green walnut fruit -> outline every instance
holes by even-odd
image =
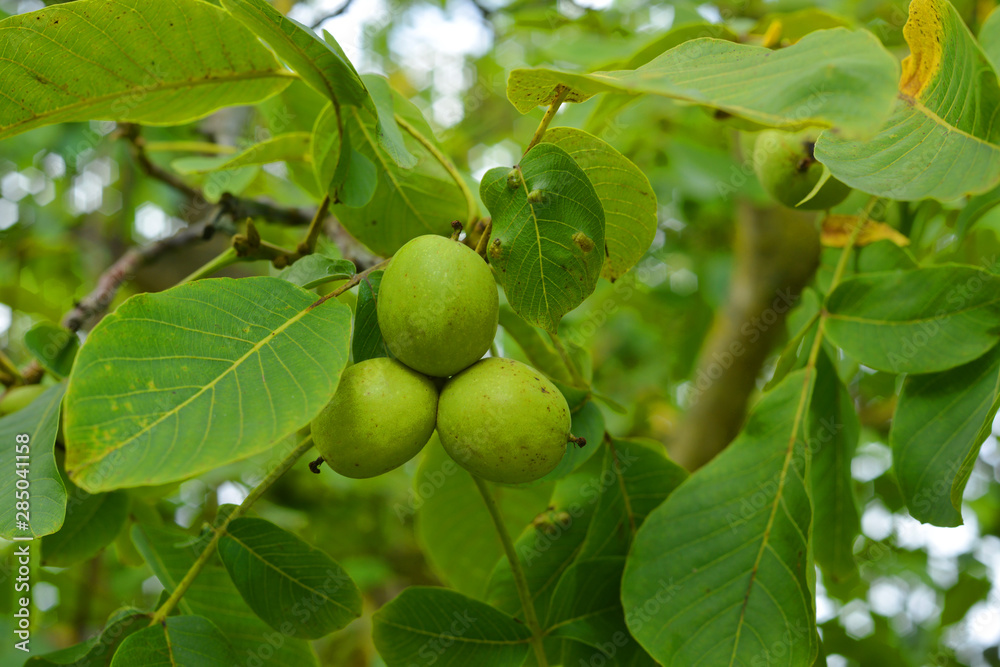
[[[494,339],[498,323],[498,292],[491,270],[478,254],[463,244],[440,236],[426,235],[411,240],[396,253],[383,276],[378,294],[377,315],[382,335],[391,353],[409,367],[431,376],[444,377],[454,375],[482,358]]]
[[[438,392],[431,380],[396,361],[385,358],[375,358],[358,363],[345,369],[333,399],[313,421],[311,427],[314,444],[328,465],[342,475],[352,478],[367,478],[377,476],[404,464],[420,451],[432,435],[435,426]]]
[[[488,358],[475,364],[450,380],[442,392],[438,406],[437,429],[443,446],[453,459],[473,474],[493,482],[515,484],[537,480],[553,470],[563,458],[570,437],[571,417],[566,400],[553,383],[529,366],[510,359]]]
[[[827,180],[814,197],[800,205],[801,200],[813,190],[823,175],[824,167],[814,156],[814,148],[818,133],[815,129],[792,133],[774,130],[760,132],[754,147],[753,158],[755,171],[762,186],[772,197],[785,206],[803,210],[826,210],[842,202],[851,191],[848,186],[832,177]]]
[[[13,387],[8,390],[0,396],[0,416],[14,413],[28,406],[45,391],[46,388],[36,384],[32,385],[28,385]]]

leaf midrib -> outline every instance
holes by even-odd
[[[746,611],[763,555],[768,546],[771,531],[778,507],[782,501],[789,466],[794,452],[797,435],[805,410],[809,387],[813,379],[814,371],[811,366],[806,368],[798,403],[775,495],[768,520],[763,533],[761,543],[751,572],[746,594],[740,608],[740,615],[735,632],[733,650],[729,663],[729,667],[733,667],[736,663],[739,648],[741,631],[746,617]]]

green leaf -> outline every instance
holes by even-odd
[[[108,493],[90,494],[67,482],[66,487],[68,497],[65,520],[60,530],[42,538],[42,564],[47,566],[66,567],[91,558],[115,539],[125,524],[129,513],[130,500],[128,494],[122,491]]]
[[[492,666],[500,667],[521,665],[528,653],[531,634],[525,625],[488,605],[449,589],[426,587],[409,587],[373,615],[373,638],[376,648],[388,667],[408,667],[437,665],[441,667]]]
[[[342,628],[361,615],[362,603],[360,591],[341,566],[323,552],[307,544],[293,534],[263,519],[240,518],[231,522],[219,543],[219,554],[232,580],[251,609],[274,629],[286,632],[291,625],[295,636],[316,639]]]
[[[78,356],[67,394],[65,430],[67,455],[65,465],[75,483],[91,492],[131,486],[152,485],[182,479],[267,449],[310,421],[331,399],[349,355],[350,308],[334,301],[312,309],[317,296],[284,280],[267,277],[199,280],[158,293],[133,296],[95,327]]]
[[[1000,184],[989,191],[971,198],[959,212],[955,225],[956,233],[960,239],[964,238],[974,224],[1000,204]],[[1000,12],[993,15],[1000,16]]]
[[[317,118],[313,131],[312,156],[317,181],[323,191],[329,194],[333,203],[339,203],[352,208],[364,207],[372,199],[378,182],[378,175],[372,161],[351,147],[350,134],[347,134],[347,141],[341,147],[336,108],[329,103]]]
[[[379,325],[377,317],[377,302],[380,285],[384,271],[380,270],[371,273],[363,279],[359,285],[358,299],[355,314],[354,330],[352,344],[353,362],[358,363],[368,359],[389,356]]]
[[[0,494],[9,501],[0,505],[0,537],[9,541],[14,535],[39,537],[55,533],[63,525],[66,508],[66,490],[54,458],[54,447],[59,425],[60,406],[66,386],[64,382],[49,388],[29,405],[21,410],[0,419],[0,441],[6,444],[0,448],[0,465],[4,472],[0,477]],[[18,471],[23,469],[30,482],[30,500],[29,531],[19,530],[16,523],[24,517],[17,517],[16,497],[17,483],[22,477]],[[26,453],[17,449],[19,434],[28,435],[26,466],[19,466],[17,456]]]
[[[993,10],[981,26],[979,34],[979,41],[982,48],[993,67],[994,71],[1000,71],[1000,12],[994,11]]]
[[[861,136],[875,132],[891,112],[899,73],[898,63],[870,32],[836,29],[813,32],[792,46],[775,51],[766,48],[707,38],[686,41],[635,70],[581,74],[549,69],[513,69],[508,81],[507,96],[522,114],[537,106],[550,104],[558,94],[557,86],[570,87],[565,101],[582,102],[599,93],[608,92],[661,95],[692,103],[710,106],[761,125],[793,129],[811,125],[835,127],[845,134]]]
[[[596,491],[600,493],[596,498],[595,512],[588,529],[588,534],[579,554],[580,559],[592,559],[607,556],[623,556],[627,554],[636,532],[643,524],[647,516],[669,496],[687,477],[687,472],[668,458],[662,444],[654,441],[612,439],[603,456],[602,471]]]
[[[249,147],[235,155],[228,155],[212,158],[179,158],[171,163],[172,168],[181,173],[201,173],[236,169],[241,167],[270,164],[276,162],[299,161],[311,160],[310,143],[312,134],[308,132],[293,132],[278,135]]]
[[[122,642],[111,663],[111,667],[155,667],[160,666],[215,667],[221,664],[236,664],[237,658],[233,648],[219,629],[209,619],[199,616],[175,616],[168,618],[161,624],[148,627],[131,635]]]
[[[506,304],[501,304],[499,311],[499,324],[514,340],[524,353],[531,364],[551,378],[565,384],[570,384],[572,380],[561,357],[555,349],[542,335],[539,329],[531,325],[518,315]]]
[[[538,618],[545,620],[555,587],[561,575],[574,561],[587,534],[589,524],[603,489],[600,479],[602,471],[601,458],[597,457],[586,463],[578,470],[556,483],[547,508],[531,520],[516,539],[514,546],[528,585]],[[493,569],[487,589],[486,601],[502,611],[523,619],[521,603],[508,560],[502,557]]]
[[[379,144],[398,166],[407,169],[414,167],[418,160],[406,147],[403,136],[396,121],[394,104],[393,93],[388,81],[385,77],[377,75],[365,75],[363,79],[373,100],[379,121],[378,126]]]
[[[1000,341],[1000,276],[968,265],[949,264],[920,269],[871,273],[846,279],[829,296],[825,307],[828,312],[827,333],[830,339],[861,363],[872,368],[897,373],[929,373],[945,370],[968,362],[981,356]]]
[[[433,570],[445,583],[464,593],[478,598],[483,597],[492,570],[504,553],[490,516],[471,476],[446,454],[435,432],[424,450],[424,457],[418,469],[410,499],[406,506],[397,504],[393,510],[401,520],[415,513],[417,536],[421,548]],[[495,495],[508,530],[518,532],[547,507],[552,489],[551,483],[525,487],[508,487],[489,484]]]
[[[963,493],[982,444],[990,434],[992,422],[1000,404],[1000,345],[987,354],[967,364],[939,373],[907,376],[900,393],[889,437],[896,476],[911,515],[920,521],[940,526],[957,526],[962,524],[961,507]]]
[[[593,645],[599,645],[610,626],[619,626],[625,630],[624,617],[620,595],[620,584],[625,562],[624,556],[612,556],[602,558],[577,561],[563,573],[552,597],[553,603],[543,624],[544,628],[554,636],[569,638]]]
[[[552,144],[542,143],[531,149],[514,169],[494,168],[484,175],[480,190],[483,201],[493,216],[488,255],[512,308],[527,321],[549,331],[555,331],[562,316],[582,303],[595,289],[605,258],[605,219],[600,200],[587,175],[566,151]]]
[[[328,110],[317,122],[314,137],[314,157],[319,185],[327,188],[336,201],[331,210],[351,234],[379,256],[390,256],[409,240],[422,234],[451,235],[451,220],[464,220],[469,215],[466,199],[452,177],[427,146],[440,150],[418,109],[393,90],[395,113],[406,119],[417,135],[407,131],[403,138],[406,149],[418,159],[411,169],[399,167],[378,139],[377,119],[371,112],[353,107],[342,110],[344,127],[353,152],[348,167],[338,166],[337,159],[341,154],[335,118]]]
[[[964,619],[971,608],[980,601],[985,600],[992,587],[991,582],[987,579],[974,576],[965,571],[959,571],[957,582],[945,593],[943,607],[940,618],[940,623],[942,627],[956,623]]]
[[[62,650],[31,658],[25,663],[24,667],[49,667],[63,665],[71,665],[75,667],[106,667],[111,664],[114,655],[118,647],[126,638],[148,626],[150,617],[148,613],[130,607],[126,607],[113,612],[101,633],[87,641]]]
[[[638,532],[626,565],[622,593],[625,610],[642,609],[646,616],[627,615],[630,630],[648,652],[667,667],[698,664],[752,664],[753,660],[791,667],[812,664],[818,650],[813,603],[813,565],[809,557],[810,501],[806,479],[808,454],[802,439],[802,418],[810,384],[809,371],[795,371],[759,401],[738,437],[717,457],[695,473],[652,512]]]
[[[581,130],[561,127],[549,130],[543,139],[565,150],[586,173],[601,201],[605,216],[605,234],[607,253],[601,275],[614,283],[641,259],[652,243],[657,227],[657,199],[648,178],[630,160],[604,141]]]
[[[1000,104],[1000,84],[995,71],[953,6],[946,0],[914,0],[910,5],[910,17],[903,31],[912,53],[904,60],[898,98],[891,116],[874,138],[856,141],[827,132],[821,136],[815,147],[815,156],[828,167],[834,176],[850,186],[872,194],[899,200],[918,200],[930,198],[946,201],[992,189],[1000,180],[1000,125],[995,120],[995,110]]]
[[[40,322],[27,331],[24,336],[24,345],[38,361],[45,370],[61,378],[67,377],[70,373],[73,362],[80,346],[79,340],[74,333],[58,325],[48,322]]]
[[[168,3],[152,3],[141,0],[122,0],[112,3],[95,0],[81,0],[14,16],[0,21],[0,39],[5,45],[5,58],[0,61],[0,109],[0,139],[44,125],[94,119],[135,122],[153,125],[176,125],[196,120],[223,106],[251,104],[280,92],[293,78],[245,28],[230,20],[220,8],[195,0],[178,0]]]
[[[222,5],[226,10],[268,44],[304,81],[334,102],[342,105],[365,106],[373,110],[373,105],[364,84],[353,65],[339,48],[334,48],[306,27],[284,16],[264,0],[222,0]]]
[[[851,464],[860,433],[860,424],[851,396],[837,375],[836,370],[825,352],[821,352],[816,364],[816,380],[806,420],[812,457],[810,477],[814,510],[814,524],[813,546],[816,561],[823,570],[827,585],[844,583],[855,579],[858,574],[853,552],[853,544],[860,531],[860,517],[854,493]]]
[[[212,558],[196,579],[179,603],[178,608],[181,613],[201,615],[211,619],[232,644],[240,661],[260,667],[286,667],[290,665],[306,667],[318,667],[318,661],[309,643],[291,633],[276,632],[258,618],[242,598],[217,558]],[[190,535],[174,529],[158,528],[146,525],[137,525],[132,528],[133,540],[153,572],[168,592],[172,592],[204,548],[205,540],[194,540]]]
[[[319,254],[311,254],[299,259],[279,273],[278,277],[291,283],[307,289],[311,289],[329,282],[351,278],[356,272],[356,268],[350,260],[332,258]]]

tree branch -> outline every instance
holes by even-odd
[[[187,217],[189,222],[205,213],[207,209],[216,206],[208,202],[200,189],[187,183],[175,174],[161,167],[150,159],[145,148],[145,142],[140,133],[140,126],[133,124],[123,124],[120,130],[120,135],[129,141],[133,157],[142,170],[148,177],[161,181],[186,196],[190,201],[186,207]],[[226,215],[235,220],[251,217],[292,226],[302,226],[309,225],[313,217],[310,213],[294,208],[279,207],[262,201],[243,199],[224,191],[219,200],[218,206],[221,210],[220,215]]]
[[[699,468],[723,450],[742,428],[750,395],[757,387],[757,378],[768,355],[782,333],[787,312],[793,307],[802,289],[811,279],[818,265],[820,248],[818,236],[810,216],[778,209],[758,210],[745,203],[739,205],[734,253],[736,264],[730,285],[728,302],[720,312],[702,349],[694,376],[694,400],[669,447],[672,457],[689,471]]]
[[[101,275],[95,288],[71,310],[63,318],[62,325],[75,333],[105,311],[113,300],[120,286],[132,277],[139,268],[174,250],[184,247],[195,242],[210,239],[213,228],[211,223],[206,222],[181,229],[172,236],[142,247],[131,247]]]
[[[314,20],[310,27],[315,30],[321,26],[326,21],[339,16],[346,12],[350,7],[353,1],[354,0],[345,0],[345,2],[339,7],[331,12],[325,14]]]

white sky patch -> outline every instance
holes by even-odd
[[[19,212],[18,205],[11,201],[4,199],[0,199],[0,231],[6,230],[15,224],[19,218]]]
[[[893,516],[884,506],[881,502],[876,500],[870,503],[865,509],[861,519],[861,526],[863,534],[875,541],[881,541],[885,539],[892,533],[893,525]]]
[[[13,319],[13,312],[11,307],[0,302],[0,335],[5,334],[11,327]]]
[[[247,489],[241,485],[228,481],[222,483],[217,490],[217,498],[219,505],[228,504],[232,504],[239,505],[244,501],[248,494]]]
[[[168,237],[179,228],[180,223],[166,214],[161,208],[150,202],[146,202],[136,209],[134,225],[134,230],[140,241],[153,241]]]
[[[47,582],[39,582],[32,585],[32,603],[41,611],[47,611],[55,607],[59,604],[60,598],[59,589],[55,586]]]

